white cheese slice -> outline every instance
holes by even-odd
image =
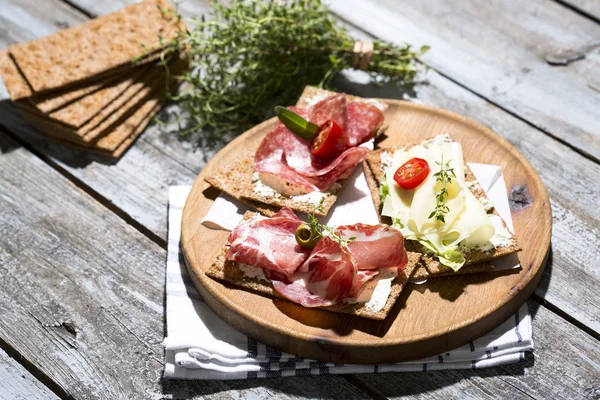
[[[467,245],[484,245],[493,237],[495,229],[483,206],[470,191],[464,179],[464,160],[461,144],[452,141],[448,135],[440,135],[435,138],[424,142],[407,150],[399,150],[394,153],[392,164],[386,171],[385,175],[390,193],[385,200],[382,214],[399,220],[404,227],[402,231],[408,239],[427,239],[440,254],[462,242]],[[415,157],[426,160],[431,170],[427,178],[417,188],[409,190],[400,188],[393,178],[395,172],[402,164]],[[436,181],[434,174],[440,171],[442,162],[450,165],[456,175],[446,187],[448,193],[445,203],[449,210],[445,217],[445,223],[429,217],[436,206],[436,194],[442,187],[442,183]]]

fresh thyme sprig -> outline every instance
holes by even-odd
[[[188,83],[181,89],[179,94],[171,97],[180,105],[179,119],[181,135],[200,130],[214,134],[245,128],[272,115],[273,107],[278,104],[293,104],[307,84],[327,87],[337,72],[352,66],[354,39],[332,17],[327,7],[318,0],[301,0],[279,1],[248,0],[227,2],[227,6],[213,1],[211,14],[192,21],[189,29],[180,31],[175,40],[168,45],[164,52],[184,52],[193,67],[178,78]],[[374,48],[368,72],[376,82],[408,83],[414,80],[420,68],[415,58],[427,50],[427,45],[416,51],[408,44],[400,46],[374,39]]]
[[[445,216],[449,211],[446,201],[448,194],[447,185],[453,181],[451,177],[456,177],[454,170],[450,165],[451,160],[444,164],[443,155],[440,162],[435,163],[440,166],[440,170],[432,176],[436,177],[436,182],[441,182],[441,187],[440,191],[436,192],[436,206],[433,212],[428,217],[428,219],[434,218],[439,221],[445,224]]]
[[[344,238],[341,233],[342,232],[335,233],[335,227],[331,227],[320,223],[313,213],[309,213],[308,216],[309,221],[309,225],[312,230],[317,233],[318,237],[321,238],[325,236],[329,236],[333,240],[337,242],[342,245],[347,246],[351,242],[356,239],[356,237]],[[314,212],[318,211],[323,212],[323,208],[324,199],[321,199],[318,205],[313,206]]]

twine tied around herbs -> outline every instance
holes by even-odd
[[[369,66],[373,51],[373,42],[367,41],[356,40],[354,45],[352,63],[352,67],[355,69],[359,69],[363,71],[367,71]]]

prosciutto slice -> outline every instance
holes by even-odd
[[[356,264],[347,248],[328,237],[324,237],[317,244],[309,257],[304,263],[300,271],[307,271],[309,275],[299,272],[296,280],[292,277],[292,283],[272,279],[273,288],[285,298],[309,308],[327,306],[334,304],[338,301],[347,297],[352,294],[357,275]]]
[[[228,248],[226,254],[227,259],[259,267],[268,270],[272,270],[285,276],[291,276],[307,258],[311,251],[300,246],[295,239],[295,231],[302,222],[290,209],[285,208],[270,218],[265,218],[258,216],[243,221],[236,226],[229,236],[227,242]]]
[[[384,121],[384,116],[381,110],[375,106],[370,104],[359,102],[352,102],[347,105],[347,114],[348,120],[345,132],[346,146],[351,147],[356,146],[373,138],[378,128]]]
[[[354,237],[356,238],[347,245],[356,263],[359,270],[370,270],[374,269],[396,267],[404,270],[408,260],[406,251],[404,247],[404,238],[400,231],[394,228],[383,225],[370,225],[359,223],[354,225],[340,226],[336,228],[336,233],[341,233],[343,237],[347,239]]]

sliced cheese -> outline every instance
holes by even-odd
[[[406,238],[428,242],[438,255],[450,250],[456,250],[459,243],[467,245],[481,245],[489,242],[496,231],[483,206],[471,192],[465,182],[464,161],[461,144],[452,141],[449,135],[440,135],[435,138],[424,142],[407,150],[399,150],[394,153],[391,166],[386,169],[385,177],[389,192],[384,202],[382,214],[392,218],[401,225],[401,229]],[[393,178],[395,171],[404,163],[414,157],[422,158],[428,162],[431,171],[425,181],[416,188],[409,190],[400,188]],[[442,183],[437,181],[434,175],[440,171],[442,162],[453,168],[455,175],[450,183],[445,186],[448,191],[445,203],[449,210],[444,217],[445,223],[429,217],[436,206],[436,193],[442,189]],[[457,265],[448,265],[454,268]]]

